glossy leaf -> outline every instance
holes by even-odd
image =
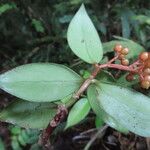
[[[7,106],[5,109],[0,112],[0,120],[6,122],[14,124],[20,126],[20,127],[38,129],[44,129],[52,119],[55,115],[57,110],[57,105],[50,103],[37,103],[20,100],[16,100],[16,101]]]
[[[88,89],[88,99],[91,106],[93,110],[96,114],[98,118],[100,118],[111,127],[123,133],[127,133],[129,131],[114,118],[109,114],[102,109],[99,103],[98,94],[97,88],[96,85],[92,84],[94,85],[90,85]]]
[[[70,111],[67,119],[67,123],[66,128],[68,128],[74,125],[75,125],[81,121],[86,117],[90,110],[90,106],[88,101],[87,98],[83,98],[81,99],[77,102],[75,103],[73,107],[72,107]]]
[[[124,127],[130,131],[142,136],[149,137],[150,137],[150,107],[149,109],[150,103],[150,98],[142,94],[135,91],[130,90],[125,88],[113,85],[101,83],[100,84],[93,88],[93,85],[92,87],[92,91],[96,94],[95,98],[96,98],[98,102],[97,103],[98,105],[96,109],[93,109],[97,111],[100,110],[98,109],[102,110],[118,122],[119,122],[120,125]]]
[[[103,51],[101,42],[97,32],[85,9],[84,5],[82,4],[80,8],[76,14],[73,18],[69,26],[67,36],[68,42],[70,47],[75,54],[82,59],[90,64],[99,63],[103,56]]]
[[[82,82],[82,78],[77,74],[75,72],[64,66],[56,64],[45,63],[36,63],[34,64],[30,64],[21,66],[11,70],[1,75],[0,76],[0,88],[1,88],[9,93],[18,97],[26,100],[40,102],[44,102],[49,101],[47,102],[55,101],[61,99],[77,90]]]

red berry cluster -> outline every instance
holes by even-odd
[[[142,88],[147,89],[149,89],[150,87],[150,53],[146,52],[142,52],[139,56],[138,63],[136,66],[133,67],[136,68],[137,72],[138,73],[132,72],[131,72],[126,76],[126,80],[129,81],[131,81],[135,79],[135,76],[133,75],[138,74],[140,78],[139,77],[140,83]]]
[[[141,87],[147,89],[149,89],[150,87],[150,53],[146,52],[142,52],[139,57],[139,61],[140,61],[142,67],[141,67],[139,71],[140,75],[140,79]]]
[[[119,44],[116,44],[114,48],[114,51],[117,53],[118,57],[119,61],[120,60],[122,65],[127,66],[129,65],[129,60],[124,57],[129,53],[129,49],[127,48],[123,48],[123,46]]]
[[[129,81],[131,81],[135,79],[135,75],[138,74],[139,76],[140,83],[142,88],[147,89],[149,89],[150,87],[150,52],[142,52],[139,56],[138,60],[136,62],[129,66],[130,70],[132,68],[133,72],[132,70],[126,77],[126,80]],[[124,57],[129,53],[129,49],[128,48],[124,48],[121,44],[116,44],[114,48],[114,50],[117,54],[118,58],[121,62],[122,65],[127,66],[129,65],[129,60]]]

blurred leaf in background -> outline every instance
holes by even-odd
[[[15,3],[8,3],[4,4],[1,4],[0,7],[0,15],[1,15],[7,11],[11,9],[16,9],[17,8]]]

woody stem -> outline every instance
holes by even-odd
[[[78,100],[81,95],[88,87],[91,83],[92,81],[96,76],[100,70],[101,69],[97,66],[99,65],[95,65],[95,70],[92,72],[90,77],[84,81],[80,88],[79,89],[73,96],[71,103],[69,102],[68,104],[64,105],[59,105],[57,111],[56,115],[54,117],[50,122],[45,130],[44,129],[39,139],[38,143],[41,145],[46,146],[47,143],[49,138],[53,131],[61,122],[66,117],[68,113],[67,108],[73,105],[73,103],[74,103]]]

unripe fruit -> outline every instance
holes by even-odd
[[[125,55],[121,54],[118,56],[119,61],[120,60],[121,60],[125,58]]]
[[[121,54],[126,55],[128,54],[129,50],[128,48],[124,48],[121,50]]]
[[[129,60],[127,59],[122,59],[121,62],[122,65],[127,66],[129,65]]]
[[[144,77],[144,81],[145,80],[150,82],[150,75],[145,75]]]
[[[135,79],[133,74],[129,74],[126,76],[126,80],[129,82],[134,80]]]
[[[146,61],[147,60],[149,56],[148,52],[142,52],[139,57],[140,60],[142,61]]]
[[[116,52],[120,52],[122,49],[123,48],[122,45],[118,44],[116,44],[114,48],[114,49]]]
[[[146,80],[143,80],[141,83],[141,87],[145,89],[148,89],[150,86],[150,82]]]
[[[144,74],[150,74],[150,68],[146,68],[143,70]]]

